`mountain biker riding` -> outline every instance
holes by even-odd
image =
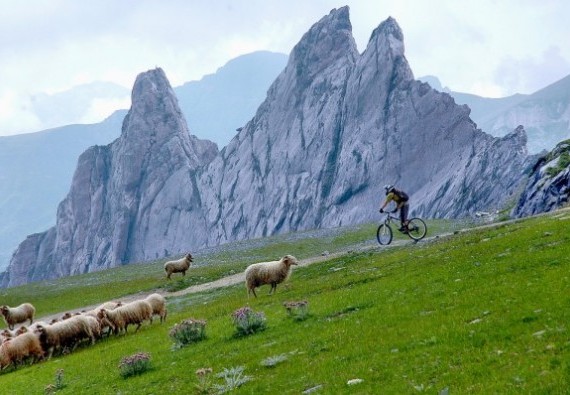
[[[384,187],[386,195],[386,199],[380,209],[380,213],[384,213],[384,208],[392,201],[394,201],[396,205],[396,209],[391,212],[395,213],[399,208],[400,212],[400,218],[401,226],[398,230],[402,232],[407,232],[407,227],[409,222],[407,218],[409,209],[409,205],[408,202],[409,198],[407,194],[403,191],[397,189],[392,185],[385,185]]]

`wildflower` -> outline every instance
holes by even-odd
[[[133,355],[125,357],[122,359],[118,366],[120,373],[123,378],[126,378],[131,376],[140,374],[146,371],[150,368],[150,355],[144,352],[140,352]]]
[[[266,320],[265,315],[261,312],[254,312],[251,308],[246,306],[239,309],[235,311],[232,315],[232,319],[234,324],[236,328],[236,336],[242,336],[249,335],[262,330],[266,329]]]

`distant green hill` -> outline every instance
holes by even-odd
[[[253,261],[275,259],[288,252],[302,259],[328,252],[345,251],[336,257],[295,269],[288,283],[279,285],[276,294],[269,297],[267,285],[259,290],[257,299],[248,298],[243,284],[192,294],[167,297],[169,312],[167,324],[145,324],[138,333],[106,338],[62,356],[1,375],[4,393],[42,393],[47,385],[54,383],[57,370],[62,370],[64,388],[57,393],[197,393],[197,369],[213,368],[200,385],[228,389],[232,380],[214,376],[231,368],[243,367],[242,376],[250,377],[235,393],[315,393],[402,394],[423,393],[476,394],[565,393],[569,387],[570,356],[568,336],[570,259],[568,255],[570,210],[562,210],[552,214],[453,234],[458,225],[446,222],[429,222],[430,236],[444,236],[415,244],[403,239],[393,249],[374,246],[374,224],[358,228],[300,234],[226,245],[223,249],[196,256],[196,265],[183,279],[165,280],[160,263],[131,265],[107,271],[4,290],[3,303],[33,302],[40,316],[118,298],[132,292],[141,295],[154,289],[173,290],[241,271]],[[207,320],[205,340],[175,351],[168,333],[174,324],[190,317]],[[249,336],[237,338],[231,319],[232,312],[244,306],[265,314],[267,329]],[[151,355],[152,368],[143,374],[123,380],[117,367],[123,357],[144,351]],[[308,315],[303,321],[291,318],[282,304],[288,301],[308,301]]]

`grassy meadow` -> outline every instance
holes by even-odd
[[[14,305],[28,300],[36,306],[39,317],[155,289],[175,290],[242,271],[248,264],[259,260],[276,259],[287,252],[301,259],[342,251],[340,255],[309,266],[295,268],[289,282],[278,286],[276,295],[268,296],[269,286],[258,289],[258,299],[248,298],[243,284],[168,299],[168,322],[145,324],[139,332],[102,339],[92,346],[81,347],[70,354],[0,374],[1,394],[40,394],[62,374],[57,394],[129,394],[214,393],[231,389],[232,382],[245,381],[233,394],[292,393],[353,394],[564,394],[570,387],[570,280],[570,211],[561,211],[554,214],[462,232],[415,244],[406,239],[387,249],[375,245],[375,225],[352,228],[319,237],[311,233],[233,245],[222,251],[196,256],[195,265],[183,279],[176,274],[173,281],[165,281],[161,262],[126,266],[107,271],[2,290],[0,303]],[[176,350],[168,333],[174,324],[188,318],[206,319],[206,339]],[[237,337],[230,315],[243,306],[265,314],[267,329],[252,335]],[[117,367],[123,357],[144,351],[151,356],[151,369],[139,375],[122,378]],[[299,320],[290,316],[282,304],[289,301],[308,301],[308,315]],[[454,225],[441,221],[428,222],[428,236],[454,230]],[[223,378],[216,375],[238,367],[244,372]],[[195,371],[211,367],[213,372],[200,378]]]

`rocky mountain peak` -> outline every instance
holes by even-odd
[[[177,225],[201,222],[199,193],[196,189],[196,170],[210,162],[218,153],[217,146],[212,142],[200,140],[190,134],[174,93],[163,71],[156,69],[142,73],[137,77],[132,94],[132,105],[123,122],[121,136],[108,146],[93,146],[80,156],[69,193],[58,207],[56,226],[43,233],[31,236],[19,246],[2,281],[4,285],[12,286],[36,280],[95,271],[134,261],[146,260],[186,252],[189,244],[196,245],[204,243],[205,235],[199,232],[192,234],[180,231]],[[34,262],[42,262],[36,268]],[[162,238],[163,243],[155,243]]]
[[[382,69],[382,72],[386,75],[391,75],[392,84],[402,82],[408,82],[413,80],[413,74],[405,57],[405,52],[404,37],[400,27],[394,18],[389,17],[378,26],[372,33],[366,49],[362,57],[364,62],[372,65],[371,59],[379,65],[378,70]]]
[[[391,50],[393,57],[404,56],[404,39],[402,31],[399,25],[395,19],[391,17],[389,17],[379,25],[373,32],[369,41],[379,43],[387,43],[387,45],[382,45]]]
[[[356,44],[352,35],[352,26],[350,22],[348,5],[341,8],[332,10],[329,14],[313,25],[300,41],[293,49],[290,58],[289,64],[295,65],[298,75],[302,75],[307,80],[312,80],[319,72],[328,67],[333,63],[337,62],[339,58],[348,57],[353,60],[357,54]]]

